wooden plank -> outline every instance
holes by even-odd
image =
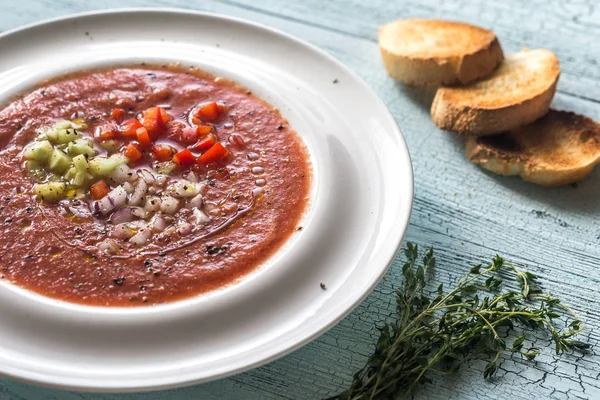
[[[424,0],[399,2],[377,1],[324,2],[316,0],[296,2],[226,0],[202,2],[203,9],[244,17],[282,29],[322,47],[354,70],[374,88],[391,110],[405,134],[413,159],[416,186],[414,211],[407,239],[437,248],[439,265],[435,280],[449,284],[470,265],[486,260],[498,253],[516,262],[530,265],[532,271],[545,277],[543,284],[580,312],[587,326],[590,343],[598,345],[600,322],[595,306],[600,280],[598,243],[600,231],[595,224],[600,206],[600,172],[596,172],[576,188],[541,189],[514,178],[499,178],[483,172],[465,160],[462,141],[454,135],[439,130],[431,123],[428,112],[431,94],[399,85],[390,80],[382,69],[376,45],[376,30],[379,25],[393,18],[414,16],[456,19],[486,26],[496,30],[506,51],[516,51],[525,46],[550,48],[559,55],[563,70],[555,103],[557,107],[576,111],[600,120],[600,43],[600,12],[593,1],[532,1],[525,3],[514,0],[501,2]],[[225,380],[190,388],[139,395],[117,396],[126,399],[211,398],[269,399],[282,398],[320,398],[342,389],[368,354],[377,333],[373,325],[388,319],[393,311],[393,292],[399,283],[399,257],[386,278],[366,301],[331,331],[292,354],[266,366]],[[482,381],[482,363],[470,365],[454,378],[437,378],[420,392],[419,398],[441,399],[456,398],[528,399],[533,398],[600,398],[600,387],[597,382],[600,359],[594,354],[582,360],[571,357],[556,357],[546,351],[535,364],[516,359],[505,362],[497,379]],[[91,2],[37,0],[24,4],[10,2],[0,17],[0,31],[51,16],[92,9]],[[97,399],[118,397],[70,393],[32,387],[0,380],[0,399]],[[129,0],[126,5],[189,7],[189,3],[178,0]],[[105,0],[106,8],[123,6],[122,1]],[[540,347],[548,343],[547,338],[539,337]]]

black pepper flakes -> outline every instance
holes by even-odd
[[[119,277],[118,277],[114,279],[113,280],[114,283],[119,286],[123,284],[125,280],[125,277],[123,276]]]
[[[332,83],[335,84],[339,83],[339,81],[337,78],[333,80]]]
[[[281,130],[284,129],[284,126],[280,124],[277,128],[277,130]]]
[[[324,282],[322,282],[321,281],[320,286],[322,290],[327,290],[327,288]]]

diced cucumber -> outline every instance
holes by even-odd
[[[92,181],[94,180],[94,176],[87,172],[77,172],[75,176],[72,180],[72,185],[78,187],[85,187],[89,186]]]
[[[35,194],[44,202],[55,202],[61,199],[65,196],[67,188],[65,182],[46,182],[48,183],[34,184],[34,190]]]
[[[29,176],[35,181],[41,182],[47,179],[47,174],[41,163],[37,161],[32,160],[28,160],[25,164],[25,168]]]
[[[55,141],[58,144],[65,144],[75,140],[79,138],[80,136],[78,132],[74,129],[72,128],[68,128],[66,129],[59,129],[57,133],[57,137]]]
[[[65,154],[62,150],[55,148],[52,152],[50,159],[48,163],[50,170],[58,174],[62,174],[67,171],[70,166],[72,161],[70,157]]]
[[[110,140],[101,141],[97,144],[100,144],[98,145],[107,151],[107,152],[112,153],[118,151],[122,144],[118,141],[114,140]]]
[[[159,164],[155,170],[160,174],[166,175],[170,175],[176,170],[177,166],[174,162],[170,161],[166,161],[168,162],[163,162]]]
[[[93,157],[96,153],[95,149],[94,151],[92,140],[84,138],[80,138],[68,143],[68,153],[72,156],[83,154],[87,154],[88,157]]]
[[[87,159],[85,155],[81,154],[82,155],[75,156],[72,161],[74,166],[77,170],[77,172],[86,173],[88,172],[88,163]]]
[[[58,120],[53,126],[49,128],[44,132],[46,136],[51,142],[61,144],[67,143],[75,139],[79,136],[74,129],[81,129],[81,125],[75,124],[70,121],[64,120]]]
[[[120,154],[114,154],[107,158],[101,157],[97,157],[93,158],[88,161],[90,171],[94,176],[99,177],[105,177],[107,176],[120,165],[127,163],[128,159],[124,155]]]
[[[74,179],[78,172],[76,168],[73,166],[71,166],[63,176],[65,180],[69,181],[73,179]]]
[[[39,141],[33,142],[26,147],[24,151],[24,157],[28,160],[33,160],[43,162],[47,161],[50,157],[54,149],[52,145],[49,141],[45,140],[43,141]]]

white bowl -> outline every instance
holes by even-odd
[[[392,116],[372,90],[359,78],[332,57],[310,45],[281,32],[243,20],[211,14],[165,9],[144,9],[87,13],[35,24],[0,35],[0,104],[45,78],[87,68],[138,63],[182,62],[237,81],[278,108],[308,146],[314,170],[311,205],[303,220],[303,228],[269,262],[235,284],[194,298],[158,306],[131,308],[105,308],[76,305],[47,298],[0,281],[0,374],[13,378],[66,389],[100,391],[128,391],[167,388],[206,381],[243,371],[282,356],[318,336],[348,314],[378,284],[401,244],[410,217],[413,193],[412,167],[405,142]]]

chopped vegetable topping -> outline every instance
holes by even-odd
[[[121,124],[120,129],[121,134],[124,138],[135,139],[137,136],[136,132],[140,128],[144,126],[136,119],[132,119]]]
[[[200,122],[196,128],[196,132],[198,136],[201,136],[206,135],[212,132],[212,126],[208,125],[209,124],[204,124]]]
[[[163,144],[158,144],[160,145],[154,145],[153,148],[153,153],[157,161],[162,162],[171,160],[176,151],[172,146]]]
[[[189,149],[184,149],[173,156],[173,162],[177,165],[181,167],[186,167],[191,165],[196,164],[196,159]]]
[[[118,124],[120,125],[123,121],[125,116],[125,111],[119,108],[115,108],[111,113],[111,116],[114,121]]]
[[[204,152],[208,150],[213,146],[214,146],[216,142],[216,138],[213,134],[209,134],[201,140],[192,146],[190,146],[190,149],[194,151],[200,152]]]
[[[217,121],[221,115],[224,111],[224,106],[215,102],[209,102],[211,103],[206,103],[200,106],[196,111],[194,115],[204,120],[204,121],[213,122]]]
[[[152,141],[150,137],[149,133],[145,127],[141,127],[136,130],[136,136],[139,143],[142,149],[148,149],[152,147]]]
[[[132,142],[127,145],[124,150],[123,154],[129,159],[131,163],[135,163],[142,158],[143,154],[139,144],[134,142]]]
[[[96,200],[98,200],[102,198],[107,195],[110,191],[110,189],[108,185],[107,185],[105,181],[99,181],[91,186],[90,190],[93,198]]]
[[[143,125],[146,129],[151,138],[155,139],[166,130],[166,124],[169,120],[169,116],[163,108],[159,107],[153,107],[146,110],[143,114]]]
[[[210,163],[219,161],[226,157],[229,153],[227,149],[219,142],[218,142],[213,146],[205,153],[199,157],[199,163],[206,165]]]

